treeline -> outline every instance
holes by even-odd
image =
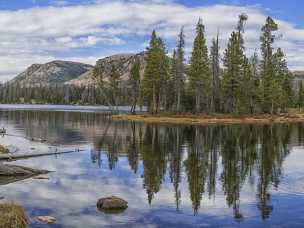
[[[295,96],[292,83],[292,75],[287,66],[284,53],[281,48],[275,49],[273,45],[277,38],[274,32],[278,30],[278,26],[272,18],[268,17],[261,30],[260,41],[260,60],[256,51],[252,57],[246,57],[244,36],[245,30],[245,24],[248,19],[247,14],[240,14],[236,29],[231,34],[222,59],[220,55],[219,36],[212,40],[212,45],[209,52],[206,44],[205,27],[200,19],[196,27],[196,36],[194,40],[192,51],[189,61],[189,65],[185,67],[184,47],[185,43],[183,28],[178,37],[177,47],[174,51],[172,61],[167,56],[163,41],[153,31],[146,58],[147,64],[143,80],[141,84],[141,90],[145,101],[149,108],[150,113],[155,114],[163,110],[179,113],[232,113],[236,114],[275,113],[285,112],[290,107],[294,107]]]
[[[56,85],[44,85],[32,87],[25,87],[18,84],[11,84],[6,84],[0,85],[0,103],[29,104],[62,104],[66,105],[70,104],[77,105],[103,105],[107,104],[107,99],[104,99],[103,93],[110,97],[112,91],[109,89],[102,90],[94,85],[86,86],[80,86],[64,85],[60,84]],[[129,93],[127,86],[121,86],[121,89],[117,95],[120,102],[119,105],[128,105],[130,102],[129,96],[125,96]]]
[[[275,41],[280,37],[275,34],[279,27],[272,18],[268,17],[261,29],[260,42],[260,55],[256,50],[252,56],[246,56],[244,35],[246,22],[249,17],[245,14],[240,14],[235,30],[231,34],[226,48],[221,56],[219,33],[213,40],[209,51],[206,43],[205,28],[201,19],[197,22],[196,35],[193,43],[191,55],[188,62],[185,57],[185,40],[184,29],[181,28],[172,57],[168,57],[165,42],[153,31],[149,45],[145,53],[145,69],[142,77],[141,72],[141,64],[140,59],[135,60],[127,81],[122,79],[122,74],[115,65],[111,65],[110,69],[106,74],[104,67],[96,65],[93,71],[94,84],[82,87],[63,85],[65,86],[46,86],[27,88],[13,84],[5,84],[0,87],[0,103],[39,103],[108,105],[114,109],[119,105],[131,105],[131,113],[135,113],[135,106],[147,106],[150,113],[157,114],[161,112],[178,114],[191,113],[197,114],[206,113],[251,114],[267,113],[272,114],[285,112],[292,107],[304,107],[304,90],[301,82],[296,90],[293,84],[293,76],[288,68],[283,49],[274,47]]]

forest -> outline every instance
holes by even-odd
[[[107,105],[114,108],[120,105],[130,105],[132,114],[136,111],[135,107],[147,107],[149,113],[154,114],[164,113],[185,114],[210,114],[215,113],[238,114],[275,114],[287,112],[289,108],[304,107],[304,93],[302,83],[295,86],[293,82],[293,76],[288,67],[285,55],[282,49],[276,47],[275,42],[281,37],[277,34],[278,26],[272,18],[268,17],[261,29],[260,40],[260,54],[256,50],[252,56],[246,56],[246,51],[244,35],[246,31],[246,23],[249,17],[245,14],[241,14],[223,52],[220,49],[219,34],[212,40],[212,46],[208,49],[205,34],[205,27],[201,18],[196,25],[196,35],[193,42],[192,49],[189,59],[185,58],[185,39],[184,28],[181,28],[173,54],[169,57],[164,40],[157,35],[156,31],[152,32],[150,42],[145,52],[145,68],[143,76],[140,71],[140,60],[135,60],[129,74],[128,80],[123,80],[119,70],[113,65],[109,74],[105,76],[102,68],[95,66],[93,72],[94,84],[85,86],[60,85],[33,87],[23,87],[17,84],[7,83],[0,86],[0,103],[74,104]]]

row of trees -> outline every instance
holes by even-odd
[[[49,85],[44,85],[32,87],[25,87],[21,85],[17,84],[5,84],[0,86],[0,103],[29,104],[62,104],[69,105],[67,104],[80,105],[107,105],[112,102],[114,96],[111,88],[105,88],[102,90],[94,85],[84,86],[80,86],[64,85],[56,84],[51,86]],[[131,102],[129,94],[131,93],[126,85],[119,85],[122,87],[115,93],[115,98],[119,105],[127,105]]]
[[[276,113],[283,112],[293,105],[294,96],[292,82],[292,75],[288,69],[284,54],[281,48],[276,49],[272,46],[277,38],[274,32],[278,30],[278,25],[269,16],[261,30],[260,42],[261,60],[256,52],[249,59],[245,53],[244,36],[245,24],[248,19],[247,14],[241,14],[236,29],[231,34],[222,60],[220,56],[219,37],[214,38],[209,52],[206,44],[205,33],[205,28],[200,18],[196,28],[196,36],[194,40],[191,56],[189,61],[189,65],[185,65],[184,48],[185,44],[183,27],[178,37],[177,47],[173,52],[173,59],[167,57],[164,42],[153,32],[146,56],[146,67],[141,87],[144,99],[152,114],[159,113],[161,108],[178,113],[189,112],[198,114],[219,112],[224,113],[243,113],[247,114],[262,113]]]

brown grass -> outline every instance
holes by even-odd
[[[208,115],[152,115],[148,114],[130,115],[129,114],[113,115],[111,119],[115,120],[136,121],[150,123],[160,123],[183,124],[251,124],[258,123],[265,124],[274,123],[297,122],[304,122],[304,113],[289,112],[289,113],[278,115],[269,115],[265,114],[248,116],[250,115],[226,115],[222,114]]]
[[[0,204],[0,228],[23,228],[27,227],[27,221],[26,216],[22,207],[22,206],[10,203],[6,203],[4,204]]]
[[[8,154],[9,153],[9,149],[6,147],[2,145],[0,145],[0,154]]]

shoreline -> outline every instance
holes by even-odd
[[[226,115],[222,114],[212,115],[198,115],[200,116],[192,115],[161,115],[139,114],[134,115],[128,114],[124,114],[112,115],[112,120],[119,121],[132,121],[148,123],[156,123],[179,124],[204,125],[221,124],[260,124],[283,123],[289,123],[304,122],[304,113],[285,113],[287,114],[275,115],[264,114],[258,115]]]

